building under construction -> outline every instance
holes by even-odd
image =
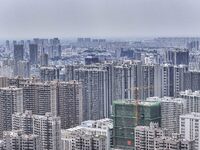
[[[146,102],[148,101],[137,102],[133,100],[118,100],[113,102],[113,119],[114,123],[113,132],[113,139],[114,143],[113,147],[115,148],[124,149],[134,150],[134,142],[135,144],[134,135],[134,128],[139,125],[149,126],[150,122],[156,122],[160,124],[161,117],[160,112],[160,103],[158,102]]]

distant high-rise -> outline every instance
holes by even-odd
[[[38,45],[36,44],[29,44],[29,48],[30,62],[32,64],[37,64],[38,62]]]
[[[195,91],[200,90],[200,72],[198,71],[189,71],[184,73],[184,79],[183,77],[184,81],[184,90],[190,90]]]
[[[80,83],[76,81],[71,81],[67,82],[59,82],[58,85],[58,116],[60,116],[61,120],[61,125],[62,129],[65,129],[77,126],[78,124],[79,126],[83,119],[82,106],[82,88],[81,83]]]
[[[15,64],[14,71],[14,76],[20,76],[25,78],[29,78],[30,76],[30,65],[29,61],[19,60],[21,61],[17,61]]]
[[[40,65],[43,66],[48,66],[48,54],[44,53],[40,55]]]
[[[40,67],[40,77],[41,81],[52,81],[56,79],[59,79],[59,75],[60,69],[55,67]]]
[[[167,50],[165,53],[165,62],[168,63],[175,65],[179,65],[181,64],[185,65],[189,65],[189,51],[185,49],[175,49],[171,50]]]
[[[21,44],[15,44],[14,47],[14,60],[17,61],[25,59],[24,58],[24,46]]]
[[[1,136],[0,134],[1,138],[2,136],[3,131],[7,131],[12,130],[12,114],[16,112],[23,112],[23,92],[22,88],[10,87],[6,87],[4,88],[0,88],[0,128],[1,126],[0,131]]]

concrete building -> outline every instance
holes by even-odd
[[[4,76],[1,76],[0,79],[0,87],[3,88],[1,87],[5,87],[9,86],[8,79],[9,81],[9,78]]]
[[[154,150],[195,150],[194,145],[194,141],[193,141],[182,139],[181,138],[179,134],[173,134],[172,137],[162,136],[163,137],[158,137],[154,139]]]
[[[26,83],[25,83],[23,88],[24,106],[24,110],[30,110],[35,114],[43,115],[47,112],[52,112],[55,116],[57,107],[56,98],[56,92],[57,82],[28,82]]]
[[[193,92],[199,90],[200,90],[200,71],[189,71],[184,73],[184,79],[183,77],[184,81],[184,90],[192,90]]]
[[[161,137],[165,134],[161,128],[159,128],[158,123],[155,123],[151,122],[149,126],[136,126],[135,129],[135,150],[154,150],[154,139],[157,138]]]
[[[34,115],[33,118],[33,134],[38,135],[40,140],[41,148],[44,150],[46,149],[51,150],[61,150],[61,125],[60,118],[58,117],[53,117],[52,114],[48,113],[46,113],[45,116],[39,115]]]
[[[200,126],[200,113],[197,113],[193,112],[188,114],[182,115],[180,117],[180,133],[184,139],[192,141],[193,140],[195,140],[195,145],[194,150],[199,150],[200,148],[200,134],[199,130]]]
[[[109,113],[108,110],[108,98],[107,94],[108,90],[107,81],[108,81],[107,77],[107,73],[105,70],[93,68],[89,69],[84,68],[80,68],[75,70],[75,80],[76,80],[82,83],[83,91],[83,120],[95,120],[107,117]]]
[[[12,130],[22,130],[24,134],[33,134],[33,115],[31,111],[25,111],[25,113],[14,113],[12,116]]]
[[[173,132],[174,133],[179,133],[179,119],[180,115],[185,114],[186,112],[186,100],[182,98],[162,97],[164,98],[153,97],[151,97],[146,100],[148,101],[152,101],[159,102],[160,104],[161,122],[161,127],[164,129],[166,129],[166,135],[167,135],[171,136]]]
[[[200,106],[199,108],[200,104],[200,91],[197,91],[193,92],[190,90],[185,90],[187,91],[183,91],[179,93],[179,97],[185,99],[186,99],[186,113],[196,112],[200,113]]]
[[[23,112],[23,90],[21,88],[11,87],[6,87],[4,88],[0,88],[0,128],[0,137],[2,137],[2,135],[3,131],[7,131],[12,130],[12,114],[16,112]]]
[[[150,122],[154,122],[160,124],[161,115],[160,114],[160,103],[158,102],[142,101],[137,104],[135,101],[131,100],[117,100],[119,101],[114,101],[113,106],[113,123],[114,121],[113,128],[113,142],[114,148],[127,149],[127,150],[132,149],[134,149],[135,143],[135,135],[134,131],[135,127],[139,125],[144,126],[149,126]]]
[[[55,67],[40,67],[40,77],[41,81],[52,81],[58,79],[59,79],[59,73],[60,69]]]
[[[60,116],[61,120],[61,125],[62,129],[65,129],[74,127],[80,125],[83,119],[82,104],[83,106],[82,95],[82,87],[81,83],[74,80],[73,81],[65,82],[59,82],[58,85],[58,111],[57,109],[58,114],[56,115]]]
[[[4,144],[3,149],[6,150],[41,150],[39,138],[39,136],[31,134],[28,135],[23,133],[23,131],[18,130],[14,130],[12,131],[8,131],[4,132],[3,139],[3,146]]]
[[[112,144],[111,140],[112,129],[113,127],[112,120],[108,119],[103,119],[99,120],[93,121],[92,120],[84,122],[79,126],[65,130],[62,131],[62,142],[63,150],[108,150],[110,149],[110,144]]]

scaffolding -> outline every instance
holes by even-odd
[[[140,125],[149,126],[150,122],[155,122],[160,124],[161,117],[160,114],[160,103],[158,102],[137,101],[131,100],[117,100],[119,101],[114,101],[113,106],[114,135],[114,146],[115,148],[128,149],[134,150],[134,144],[135,140],[134,129],[137,125]]]

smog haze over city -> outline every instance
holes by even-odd
[[[120,0],[45,0],[39,1],[41,0],[1,0],[0,11],[0,27],[1,38],[28,38],[40,36],[41,37],[50,37],[54,36],[65,37],[90,36],[97,37],[145,37],[168,36],[196,36],[200,35],[199,28],[200,24],[200,20],[198,15],[200,12],[199,8],[200,4],[199,0]]]
[[[0,150],[200,150],[200,29],[200,0],[194,0],[0,0]]]

